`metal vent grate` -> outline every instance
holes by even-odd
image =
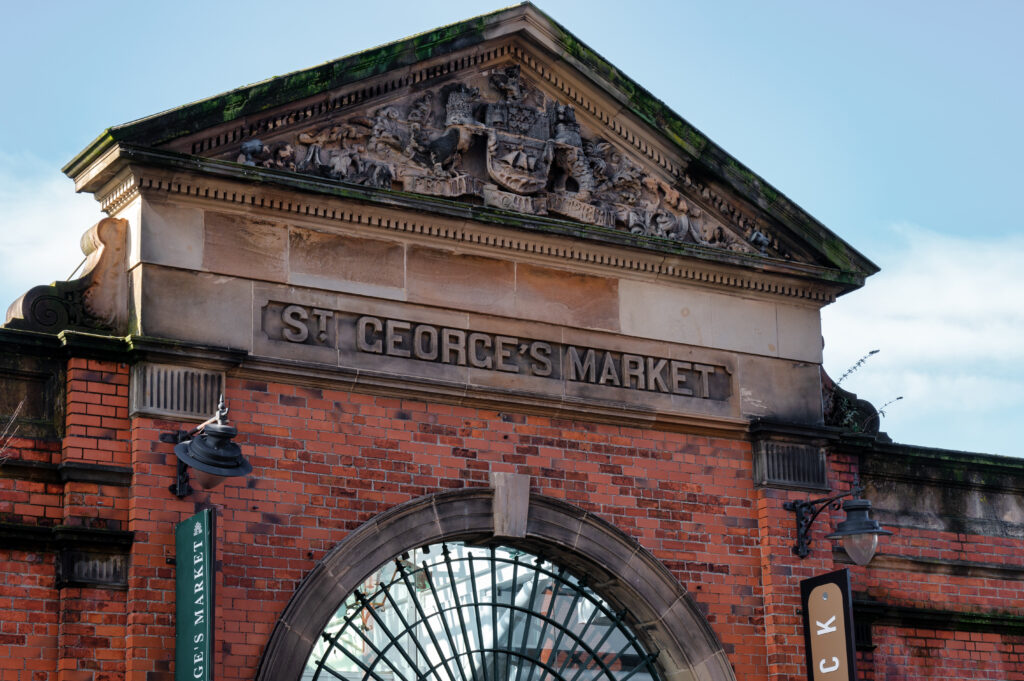
[[[224,374],[221,372],[161,364],[142,363],[133,367],[132,382],[132,412],[186,419],[206,419],[216,411],[219,399],[224,389]]]
[[[765,440],[757,443],[755,458],[755,474],[757,483],[767,485],[818,489],[828,489],[825,452],[823,448],[809,445]]]
[[[63,550],[58,565],[58,586],[84,586],[118,588],[127,588],[128,556],[119,554],[100,554],[76,550]]]

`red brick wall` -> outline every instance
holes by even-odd
[[[489,472],[505,471],[531,475],[532,491],[568,501],[595,513],[638,539],[690,590],[727,651],[739,679],[804,679],[805,675],[798,581],[835,568],[826,534],[839,518],[823,514],[816,523],[812,555],[803,561],[791,553],[795,518],[781,506],[808,493],[754,487],[749,442],[544,417],[235,379],[228,381],[227,399],[240,442],[255,468],[250,476],[178,501],[167,489],[176,469],[171,445],[159,443],[159,434],[184,425],[145,417],[128,420],[127,368],[118,364],[72,360],[68,376],[68,431],[60,457],[132,467],[134,475],[130,489],[71,482],[60,490],[25,481],[3,480],[1,508],[41,522],[74,523],[135,531],[127,592],[93,589],[54,589],[53,555],[6,552],[2,611],[32,613],[0,621],[0,636],[15,636],[0,679],[25,677],[43,663],[69,681],[113,680],[168,681],[173,677],[174,635],[173,526],[202,507],[218,509],[217,678],[251,679],[275,621],[303,577],[321,557],[361,523],[401,502],[446,489],[488,484]],[[908,631],[877,626],[877,649],[863,656],[864,679],[912,679],[918,670],[937,669],[953,678],[982,678],[955,671],[963,656],[990,657],[1007,679],[1020,674],[1021,642],[978,634]],[[852,568],[854,590],[894,604],[981,611],[1024,609],[1019,582],[871,568]],[[899,529],[881,551],[911,557],[954,557],[982,545],[989,562],[1016,563],[1021,542]],[[851,482],[857,463],[849,457],[832,456],[831,481],[844,490]],[[54,450],[38,449],[24,456],[58,456]],[[23,587],[35,594],[25,601],[19,597]]]
[[[59,594],[54,587],[55,579],[53,555],[43,552],[0,549],[0,681],[47,681],[55,676],[57,662]]]
[[[20,680],[47,681],[56,670],[58,635],[59,592],[55,589],[55,557],[42,546],[24,550],[0,545],[0,681]],[[61,505],[61,485],[11,477],[2,477],[0,481],[0,522],[48,527],[60,523],[63,515]],[[0,454],[0,467],[23,461],[50,464],[59,459],[60,443],[14,437]]]
[[[692,588],[742,675],[761,675],[765,672],[759,586],[761,552],[748,443],[467,408],[255,382],[230,381],[227,398],[254,471],[247,480],[231,480],[219,489],[180,501],[169,499],[165,488],[174,468],[169,446],[153,444],[159,431],[176,425],[138,418],[134,426],[136,485],[133,489],[133,529],[149,538],[146,553],[173,553],[173,525],[208,502],[218,505],[221,572],[218,593],[221,652],[217,674],[223,678],[252,678],[265,642],[283,606],[313,564],[363,522],[398,503],[441,490],[488,483],[489,471],[505,471],[531,475],[533,491],[565,500],[595,512],[636,537]],[[146,568],[145,579],[133,562],[133,588],[150,592],[173,589],[172,574],[161,580],[158,569]],[[169,660],[173,650],[173,628],[163,626],[140,659]],[[159,671],[153,663],[139,672]]]
[[[879,625],[874,632],[875,649],[863,656],[861,681],[931,681],[935,679],[971,679],[979,681],[1019,681],[1024,678],[1024,637],[988,633],[907,629]]]

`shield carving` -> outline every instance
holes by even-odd
[[[495,130],[488,130],[487,167],[489,176],[499,185],[516,193],[531,194],[543,190],[547,185],[550,166],[553,155],[553,141],[525,137]]]

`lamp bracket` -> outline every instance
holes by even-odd
[[[176,459],[177,468],[175,482],[168,486],[168,490],[179,498],[183,498],[193,492],[189,482],[188,466],[179,459]],[[160,433],[159,439],[161,442],[169,444],[178,444],[187,441],[199,431],[202,426],[190,431],[180,430]]]
[[[796,514],[797,530],[797,539],[791,551],[801,558],[805,558],[810,553],[811,535],[810,530],[814,522],[821,512],[830,507],[838,512],[842,507],[840,500],[846,497],[859,497],[863,491],[863,487],[856,483],[849,491],[817,499],[792,501],[786,502],[783,506],[784,510],[792,511]]]
[[[179,459],[177,463],[176,477],[175,482],[168,486],[168,490],[174,494],[180,499],[192,494],[193,490],[189,483],[189,466]]]

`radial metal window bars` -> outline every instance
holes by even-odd
[[[321,635],[306,665],[302,680],[383,681],[661,681],[654,664],[657,652],[646,650],[623,620],[625,611],[615,611],[582,579],[539,557],[509,547],[473,547],[452,542],[416,549],[379,569],[345,600]]]

